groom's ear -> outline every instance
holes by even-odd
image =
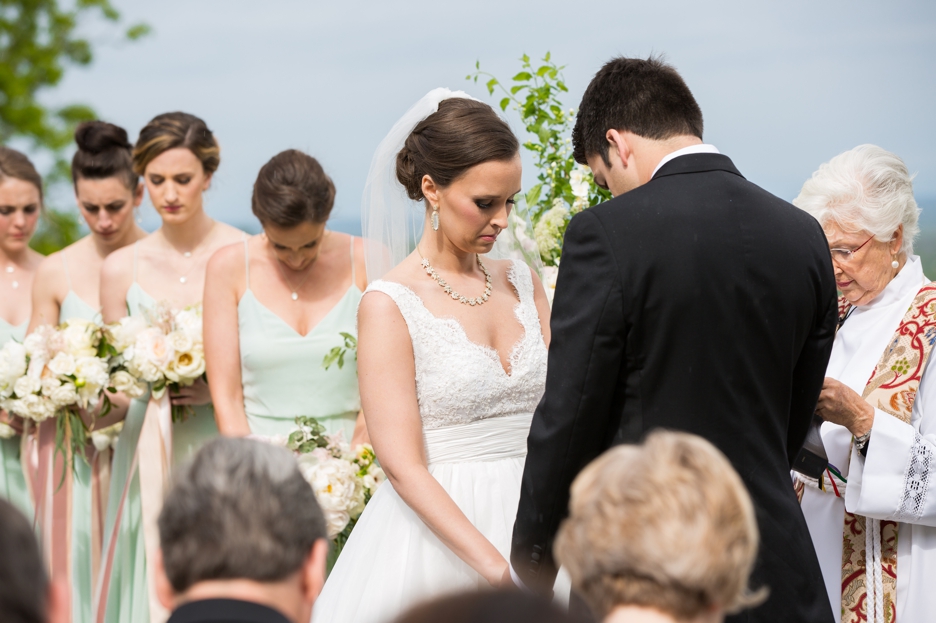
[[[609,129],[606,133],[606,139],[608,142],[608,155],[610,163],[610,169],[614,169],[616,164],[625,169],[627,168],[627,164],[631,154],[631,149],[625,137],[616,129]]]

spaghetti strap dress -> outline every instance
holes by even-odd
[[[71,589],[72,623],[85,623],[91,621],[92,583],[92,471],[88,458],[78,456],[74,462],[72,491],[71,528]],[[72,288],[64,249],[61,255],[68,288],[68,293],[61,303],[59,319],[60,324],[72,319],[81,319],[96,322],[101,322],[101,313],[79,297]]]
[[[10,502],[27,516],[31,521],[34,515],[33,505],[31,501],[21,463],[21,435],[16,435],[8,439],[0,439],[0,496]],[[0,317],[0,348],[11,340],[22,342],[25,337],[28,321],[16,326],[12,325]]]
[[[345,294],[317,325],[303,336],[257,299],[250,287],[249,257],[246,240],[244,241],[247,282],[247,288],[238,305],[239,338],[244,406],[251,432],[262,436],[285,436],[295,429],[296,416],[313,416],[321,423],[329,434],[342,433],[345,441],[350,442],[360,408],[356,359],[352,353],[347,355],[341,368],[335,363],[326,370],[323,365],[324,358],[335,347],[343,346],[342,333],[356,335],[356,314],[362,295],[356,284],[354,262],[354,238],[351,236],[351,284]]]
[[[113,533],[126,483],[131,478],[116,534],[115,552],[110,575],[105,614],[105,623],[147,623],[150,618],[148,585],[139,478],[137,471],[131,472],[149,398],[149,393],[140,398],[132,400],[115,449],[112,470],[111,486],[105,523],[105,539]],[[193,413],[183,422],[175,422],[172,426],[172,462],[176,465],[188,459],[205,443],[219,434],[215,421],[213,407],[209,404],[193,407]],[[154,307],[156,302],[137,282],[137,242],[134,246],[133,271],[133,282],[127,293],[127,305],[130,316],[143,315],[144,311]],[[105,552],[110,545],[105,541]]]

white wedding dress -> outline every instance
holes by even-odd
[[[428,469],[473,524],[508,559],[513,525],[517,510],[531,417],[544,391],[548,356],[535,303],[530,268],[516,259],[507,274],[520,299],[514,311],[525,332],[510,354],[510,374],[505,371],[496,350],[471,342],[456,319],[433,316],[413,291],[398,283],[378,280],[367,290],[385,293],[394,300],[407,324],[414,350],[417,395],[424,432]],[[382,485],[364,511],[315,604],[313,623],[385,623],[418,602],[454,591],[487,587],[488,583],[446,547],[386,482]]]

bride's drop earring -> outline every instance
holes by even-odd
[[[436,205],[434,205],[431,217],[431,226],[434,231],[438,231],[439,227],[439,207]]]

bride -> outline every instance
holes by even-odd
[[[388,478],[365,509],[315,605],[314,621],[353,623],[386,621],[417,601],[451,591],[510,583],[508,556],[532,414],[544,390],[549,335],[547,298],[539,280],[523,262],[483,258],[504,229],[521,183],[520,145],[508,126],[490,107],[459,93],[437,88],[421,100],[396,124],[375,155],[364,197],[367,272],[380,280],[371,283],[360,304],[358,364],[362,404],[373,445]],[[416,209],[414,201],[426,204],[422,238],[413,252],[406,255],[406,208]]]

